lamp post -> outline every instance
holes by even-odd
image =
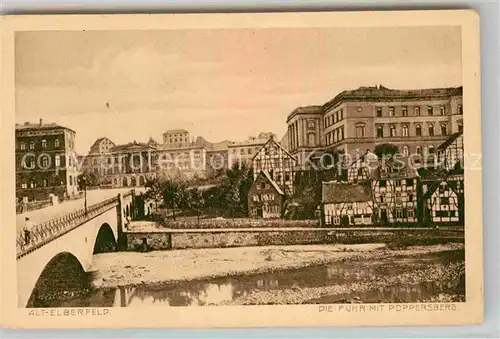
[[[86,215],[87,213],[87,196],[86,192],[87,180],[85,173],[82,177],[82,182],[84,190],[84,209]]]

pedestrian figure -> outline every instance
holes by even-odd
[[[23,230],[24,234],[25,245],[29,245],[31,241],[31,223],[29,218],[27,216],[25,219],[25,225]]]

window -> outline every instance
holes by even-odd
[[[24,168],[27,169],[34,169],[34,157],[30,157],[32,156],[28,157],[24,160]]]
[[[73,185],[73,177],[71,176],[69,176],[69,179],[70,185]]]
[[[381,107],[377,107],[376,110],[377,117],[382,117],[382,109]]]
[[[413,179],[406,179],[406,186],[413,186]]]
[[[328,127],[328,119],[326,118],[325,117],[324,122],[325,127]]]
[[[458,131],[461,132],[463,131],[463,125],[462,124],[458,124]]]
[[[413,197],[414,199],[413,194],[409,193],[411,194],[408,194],[408,200],[409,202],[413,202]]]
[[[441,106],[440,107],[440,115],[444,116],[446,113],[445,106],[443,105]]]
[[[432,145],[428,147],[428,150],[429,154],[434,154],[435,152],[435,150],[434,145],[433,147]]]
[[[420,116],[420,107],[415,107],[414,110],[415,116]]]
[[[242,154],[243,156],[244,152],[244,148],[241,148],[240,150],[240,154]]]
[[[252,149],[249,148],[248,150],[248,154],[252,154]],[[198,156],[199,158],[199,155]]]
[[[391,125],[390,128],[390,137],[395,137],[396,135],[396,127],[393,125]]]
[[[339,113],[340,113],[340,120],[344,119],[343,118],[343,110],[341,109]]]
[[[395,113],[394,115],[395,111],[394,107],[389,107],[389,116],[392,117],[395,115]]]
[[[449,203],[449,197],[441,197],[440,200],[440,204],[443,205],[448,205]]]
[[[420,155],[422,154],[422,150],[421,146],[416,146],[416,152],[419,156]]]
[[[290,175],[289,174],[285,174],[285,181],[289,181],[290,179]]]
[[[356,135],[359,139],[360,138],[365,136],[365,126],[363,125],[357,125],[356,128]]]
[[[315,134],[313,133],[309,133],[308,136],[308,145],[310,146],[314,146],[315,144]]]
[[[41,159],[41,165],[43,168],[47,168],[49,166],[48,163],[49,165],[49,160],[48,156],[42,156]]]
[[[43,182],[43,187],[47,187],[48,185],[48,183],[46,179],[44,179]]]
[[[428,128],[428,135],[430,136],[434,136],[434,127],[433,125],[429,125]]]
[[[408,125],[404,124],[402,128],[403,136],[405,137],[409,136],[409,130]]]
[[[403,213],[402,209],[398,209],[400,208],[396,209],[396,218],[403,218]]]
[[[32,150],[35,148],[35,144],[34,141],[30,141],[29,145],[29,149]]]
[[[395,186],[401,186],[401,180],[397,179],[396,181],[395,179]]]
[[[402,203],[402,196],[401,192],[396,192],[396,199],[395,199],[398,204]]]
[[[23,142],[20,143],[20,148],[21,150],[25,150],[26,148],[26,144]]]
[[[380,202],[383,203],[385,202],[385,194],[381,194],[380,197]]]
[[[337,129],[336,132],[336,137],[337,141],[338,141],[342,140],[340,138],[340,129]]]
[[[415,216],[415,210],[411,208],[410,207],[407,211],[407,217],[410,218],[414,218]]]
[[[315,126],[315,122],[313,121],[309,121],[308,124],[308,128],[314,128]]]
[[[253,200],[254,202],[258,202],[259,200],[259,196],[255,194],[253,196]]]
[[[382,138],[384,136],[383,133],[383,126],[379,125],[376,127],[377,131],[377,136],[378,138]]]
[[[446,124],[441,124],[441,134],[443,135],[447,135],[447,128]]]
[[[462,115],[463,113],[463,106],[462,105],[458,105],[458,114]]]
[[[420,124],[417,124],[415,130],[416,137],[417,136],[421,136],[422,134],[422,129]]]
[[[363,168],[359,168],[357,171],[357,175],[359,176],[363,176],[364,170],[363,172]]]
[[[380,180],[379,183],[379,187],[386,187],[386,181],[384,180]]]
[[[57,148],[61,145],[60,144],[59,139],[55,139],[54,142],[54,147]]]
[[[41,144],[42,148],[46,148],[47,146],[47,142],[44,138],[41,142]]]
[[[25,189],[29,187],[28,186],[27,183],[22,183],[21,186],[21,188]]]
[[[406,157],[410,156],[409,155],[409,150],[408,146],[403,146],[403,155]]]
[[[55,165],[56,167],[60,167],[60,155],[56,155],[55,158]]]
[[[432,106],[428,106],[427,109],[428,115],[431,116],[433,115],[433,108]]]
[[[403,107],[402,110],[402,115],[403,117],[407,117],[408,115],[408,111],[407,107]]]

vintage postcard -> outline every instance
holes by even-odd
[[[14,328],[84,328],[350,326],[478,324],[483,320],[482,198],[479,16],[471,10],[426,11],[147,15],[6,16],[2,18],[2,256],[2,325]]]

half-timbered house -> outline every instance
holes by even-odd
[[[463,188],[460,180],[443,180],[437,181],[424,188],[425,192],[423,195],[424,201],[424,223],[435,223],[442,224],[444,223],[459,224],[463,222],[463,216],[464,212],[463,207]]]
[[[256,180],[260,172],[265,171],[270,177],[273,182],[275,182],[286,195],[292,196],[293,192],[293,169],[295,160],[293,156],[271,137],[255,155],[252,160],[253,164],[254,180]]]
[[[248,197],[249,216],[252,218],[279,218],[282,214],[284,199],[284,192],[279,186],[271,177],[271,176],[267,170],[262,170],[256,177],[249,190]]]
[[[463,167],[464,156],[463,131],[459,131],[459,132],[452,134],[446,141],[439,145],[437,149],[438,157],[438,162],[441,168],[447,171],[454,170],[452,169]]]
[[[372,224],[373,206],[372,195],[370,183],[367,181],[363,183],[354,184],[342,182],[323,182],[322,187],[322,203],[324,210],[324,220],[326,225],[341,226],[351,226],[368,225]]]
[[[360,182],[371,179],[374,172],[378,167],[379,162],[377,155],[376,155],[368,150],[367,152],[350,164],[347,170],[347,181],[350,183],[355,183]]]
[[[414,223],[418,222],[418,205],[419,183],[419,176],[411,159],[395,156],[388,159],[381,159],[377,179],[372,180],[372,184],[374,203],[374,209],[375,219],[377,224],[395,224]]]

